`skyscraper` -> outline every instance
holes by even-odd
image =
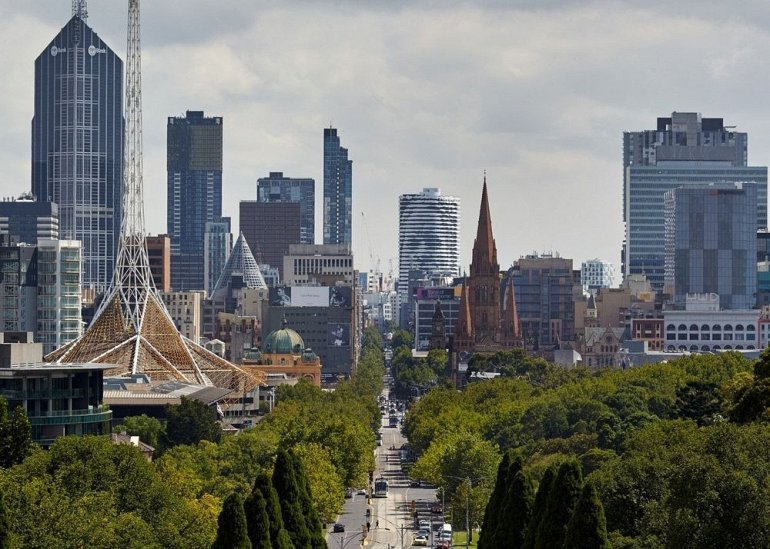
[[[220,221],[222,205],[223,123],[222,117],[205,117],[203,111],[186,111],[186,117],[169,117],[167,127],[167,231],[171,239],[172,265],[172,287],[174,291],[204,289],[204,235],[207,222]]]
[[[750,183],[739,183],[678,188],[665,193],[665,278],[667,287],[673,287],[674,302],[684,307],[687,294],[698,293],[715,293],[720,295],[719,303],[722,309],[750,309],[755,306],[757,286],[757,240],[754,219],[757,201],[757,185]]]
[[[410,271],[421,271],[429,276],[437,273],[453,275],[457,275],[459,256],[459,237],[460,201],[457,197],[441,195],[439,188],[426,188],[421,193],[407,194],[399,196],[399,291],[402,308],[411,301],[408,284]],[[403,316],[409,317],[409,312],[405,311]]]
[[[459,237],[460,201],[458,197],[441,195],[439,188],[425,188],[421,193],[407,194],[399,196],[399,277],[405,281],[411,268],[424,270],[430,274],[439,273],[457,274],[459,255]]]
[[[324,132],[324,201],[323,244],[352,244],[352,161],[348,159],[348,150],[340,146],[340,141],[335,128],[326,128]]]
[[[284,177],[283,172],[271,172],[267,178],[258,178],[257,197],[257,202],[298,202],[300,206],[301,229],[300,244],[315,244],[315,181],[310,178],[294,178]]]
[[[229,217],[225,217],[217,222],[209,222],[206,224],[204,248],[204,255],[205,259],[204,270],[204,287],[208,295],[211,295],[218,280],[224,268],[232,249],[233,243],[231,228],[231,221]]]
[[[663,289],[665,254],[664,219],[664,193],[674,188],[715,183],[753,182],[757,184],[756,229],[767,227],[767,167],[748,167],[747,134],[735,131],[729,126],[725,126],[722,118],[702,118],[699,113],[674,113],[669,117],[657,119],[657,129],[623,133],[624,158],[624,206],[625,238],[623,253],[623,277],[633,274],[645,274],[654,288],[659,291]]]
[[[59,239],[59,224],[58,205],[51,202],[38,202],[23,194],[19,199],[0,202],[0,233],[9,234],[14,241],[30,244],[37,244],[38,238]]]
[[[122,173],[124,124],[122,103],[123,65],[121,60],[84,21],[85,15],[78,11],[35,60],[34,114],[32,124],[32,191],[38,200],[55,202],[59,209],[60,238],[82,241],[83,287],[104,290],[110,283],[115,263],[116,249],[121,220]]]

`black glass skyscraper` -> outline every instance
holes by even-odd
[[[269,177],[257,179],[257,202],[300,202],[301,232],[301,244],[314,244],[315,210],[315,181],[310,178],[294,178],[284,177],[283,172],[270,172]]]
[[[122,176],[124,123],[122,109],[123,77],[123,62],[79,16],[73,16],[35,61],[34,116],[32,122],[32,191],[40,201],[53,201],[59,206],[60,238],[82,241],[83,286],[103,290],[109,285],[114,268],[117,242],[121,224]]]
[[[348,150],[340,146],[340,141],[335,128],[326,128],[324,132],[324,213],[323,222],[324,244],[351,244],[352,236],[352,161],[348,159]]]
[[[223,123],[222,117],[205,117],[203,111],[186,111],[186,117],[168,117],[167,130],[167,230],[171,240],[171,256],[172,286],[173,291],[204,290],[204,247],[206,223],[221,221],[222,199]]]

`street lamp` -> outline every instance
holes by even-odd
[[[461,480],[463,484],[467,485],[466,496],[466,549],[469,547],[471,535],[469,515],[469,498],[471,490],[473,487],[473,482],[479,483],[479,482],[492,479],[486,477],[478,478],[460,477],[448,475],[443,475],[443,477]]]
[[[347,546],[350,541],[355,540],[357,534],[362,534],[361,544],[365,539],[366,532],[363,530],[361,531],[350,532],[351,536],[346,539],[346,533],[343,532],[339,539],[339,549],[343,549]]]

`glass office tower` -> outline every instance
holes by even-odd
[[[633,274],[645,274],[655,290],[662,291],[664,283],[665,248],[664,225],[664,193],[680,187],[747,182],[756,183],[756,229],[767,227],[767,167],[748,167],[747,148],[748,134],[734,131],[734,127],[725,126],[722,118],[702,118],[699,113],[674,113],[669,117],[657,119],[657,129],[624,133],[624,209],[623,216],[626,228],[623,255],[623,277]]]
[[[59,234],[61,239],[78,240],[82,243],[83,287],[104,290],[109,284],[113,273],[121,220],[123,143],[124,125],[122,108],[123,62],[79,16],[73,16],[35,61],[34,114],[32,121],[32,191],[39,201],[57,203],[59,211]]]
[[[187,111],[185,117],[169,117],[167,127],[167,231],[171,239],[171,256],[172,286],[173,291],[205,290],[204,271],[204,255],[206,223],[219,222],[221,218],[222,202],[223,124],[222,117],[205,117],[203,111]]]
[[[326,128],[324,132],[324,195],[323,244],[351,244],[352,240],[352,161],[348,159],[348,150],[340,146],[340,141],[335,128]]]

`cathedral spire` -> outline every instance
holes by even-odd
[[[515,301],[515,291],[512,275],[507,282],[505,293],[505,302],[503,315],[504,335],[507,340],[506,343],[510,345],[514,344],[519,341],[521,336],[520,331],[520,324]]]
[[[474,244],[472,260],[472,272],[483,272],[488,273],[497,271],[499,267],[497,263],[496,250],[492,229],[491,217],[489,207],[486,178],[485,174],[483,185],[479,217],[476,238]]]
[[[473,332],[469,303],[468,302],[468,294],[465,281],[463,281],[462,285],[459,311],[455,327],[454,334],[456,338],[472,338]]]

